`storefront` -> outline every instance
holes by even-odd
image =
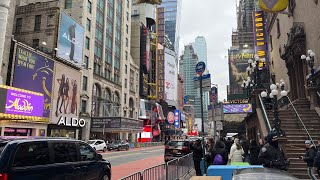
[[[21,136],[25,137],[44,136],[46,135],[47,128],[48,118],[43,118],[44,104],[44,96],[43,94],[8,86],[0,85],[0,136]]]
[[[90,139],[103,139],[107,141],[123,140],[127,140],[131,142],[136,142],[137,137],[140,132],[142,131],[143,126],[143,122],[144,121],[135,119],[119,117],[93,117],[91,123],[91,135]]]
[[[73,118],[69,118],[61,116],[61,117],[57,123],[58,124],[49,124],[48,127],[47,136],[50,137],[64,137],[78,139],[82,139],[82,130],[86,125],[86,121],[83,119]]]

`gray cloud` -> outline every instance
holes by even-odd
[[[180,44],[180,49],[182,52],[184,45],[194,41],[197,36],[205,36],[207,43],[208,55],[208,70],[210,71],[212,79],[212,83],[219,85],[219,100],[227,99],[227,93],[226,86],[229,82],[228,64],[227,59],[228,49],[231,45],[231,40],[232,28],[236,28],[236,0],[182,0],[182,6],[180,30],[180,35],[181,39]]]

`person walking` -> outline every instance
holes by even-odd
[[[211,158],[212,156],[211,163],[214,165],[226,165],[228,161],[228,152],[226,148],[226,145],[220,140],[218,140],[215,144],[211,152]]]
[[[305,142],[306,150],[305,155],[300,157],[300,159],[304,160],[307,164],[308,167],[307,172],[309,176],[312,180],[317,180],[317,179],[313,171],[314,163],[314,159],[316,155],[316,148],[312,143],[310,140],[306,140]]]
[[[197,177],[198,176],[202,176],[201,168],[200,167],[200,163],[203,157],[203,150],[201,142],[201,140],[197,139],[199,140],[196,140],[192,147],[193,153],[193,157],[194,165]]]
[[[251,141],[250,139],[249,154],[250,154],[249,161],[250,165],[259,165],[261,164],[258,159],[259,154],[260,150],[260,147],[259,147],[254,139],[252,139]]]
[[[317,151],[314,159],[314,169],[317,173],[320,178],[320,137],[318,140],[318,144],[316,148]]]
[[[214,142],[213,138],[210,138],[208,141],[207,145],[206,154],[206,158],[207,166],[210,166],[211,165],[213,161],[211,160],[213,159],[212,155],[211,151],[212,152],[215,145]]]
[[[234,141],[234,143],[231,148],[230,150],[229,161],[230,163],[235,162],[243,162],[243,159],[244,151],[242,147],[238,138],[237,137]]]
[[[260,162],[262,163],[264,167],[277,169],[287,171],[288,169],[289,163],[288,159],[285,154],[282,148],[278,143],[277,134],[274,132],[270,132],[267,137],[267,142],[262,148],[260,152],[258,157]]]

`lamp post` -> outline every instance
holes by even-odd
[[[280,96],[282,97],[287,96],[287,91],[284,90],[285,83],[281,78],[280,83],[272,84],[270,85],[270,89],[271,91],[269,95],[269,98],[271,98],[273,103],[273,112],[274,116],[273,121],[274,127],[272,130],[276,132],[277,136],[278,136],[280,137],[285,136],[285,132],[281,129],[281,121],[279,117],[278,106],[278,101],[279,89],[280,91]],[[266,91],[262,91],[264,92],[261,92],[261,97],[266,98],[268,95]]]
[[[302,60],[306,60],[311,72],[310,76],[308,78],[309,82],[309,86],[313,87],[316,86],[317,86],[317,84],[315,80],[315,66],[314,68],[315,62],[314,64],[315,58],[315,54],[312,50],[308,50],[308,55],[302,55],[301,58]]]

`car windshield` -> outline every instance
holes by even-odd
[[[0,142],[0,153],[1,155],[4,148],[7,144],[9,142]]]
[[[90,140],[86,143],[91,144],[93,144],[97,141],[91,140]]]

